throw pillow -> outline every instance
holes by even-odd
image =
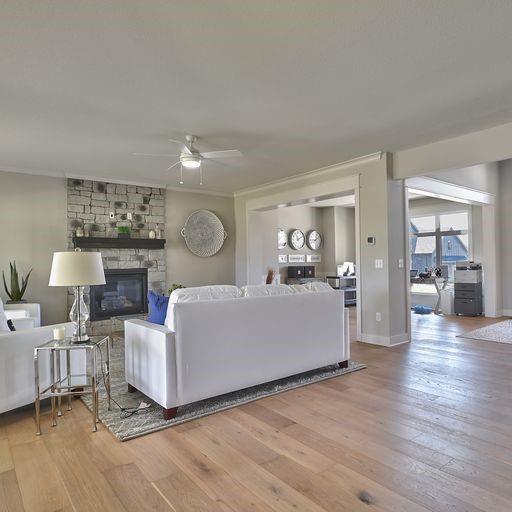
[[[10,329],[7,323],[7,319],[4,311],[4,307],[2,299],[0,297],[0,332],[3,331],[10,331]]]
[[[149,291],[147,296],[148,300],[149,310],[148,321],[160,325],[164,325],[168,307],[169,297],[163,295],[159,295],[152,291]]]

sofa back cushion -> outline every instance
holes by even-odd
[[[334,290],[328,283],[319,281],[311,281],[306,284],[306,285],[311,291],[316,292],[330,291],[334,291]]]
[[[3,302],[1,298],[0,299],[0,332],[5,331],[10,332],[10,329],[8,325],[6,316],[5,314]]]
[[[174,312],[174,305],[178,303],[218,300],[222,300],[238,298],[242,297],[242,292],[237,286],[229,285],[210,285],[212,286],[195,287],[178,289],[173,291],[170,296],[165,321],[165,325],[170,329],[175,331]]]
[[[266,296],[287,295],[295,293],[292,287],[288,285],[280,284],[277,285],[273,284],[265,284],[261,285],[248,285],[241,288],[244,297],[262,297]]]
[[[149,310],[148,321],[154,323],[164,326],[167,313],[168,305],[169,301],[169,297],[163,295],[159,295],[152,291],[149,291],[147,296],[148,300]]]

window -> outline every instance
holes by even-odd
[[[411,269],[420,271],[437,266],[446,266],[448,271],[448,280],[452,282],[457,261],[470,259],[470,221],[468,211],[416,217],[410,219],[410,235]]]

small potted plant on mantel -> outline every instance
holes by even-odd
[[[118,234],[118,238],[131,238],[131,230],[129,226],[118,226],[117,229]]]
[[[28,273],[24,278],[22,277],[21,285],[20,287],[19,277],[16,266],[16,262],[14,261],[11,263],[10,261],[11,285],[11,290],[8,289],[6,281],[4,272],[2,271],[3,282],[5,290],[10,300],[6,302],[10,304],[23,303],[28,302],[22,298],[26,290],[32,269]]]

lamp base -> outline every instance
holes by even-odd
[[[90,337],[86,334],[85,335],[77,336],[73,336],[71,337],[71,341],[73,344],[77,344],[86,343],[90,341]]]

